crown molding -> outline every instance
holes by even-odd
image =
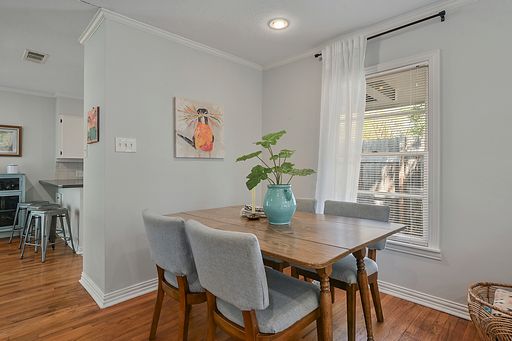
[[[0,91],[3,91],[16,93],[41,97],[43,97],[54,98],[55,96],[53,93],[49,92],[33,90],[29,90],[25,89],[15,88],[4,86],[0,86]]]
[[[263,66],[263,71],[268,70],[298,61],[305,58],[312,58],[314,54],[318,53],[326,46],[335,41],[342,40],[355,35],[364,35],[369,36],[386,31],[394,27],[397,27],[419,19],[440,11],[445,9],[447,12],[447,20],[449,20],[450,11],[452,11],[463,6],[474,3],[480,0],[449,0],[434,3],[434,4],[391,18],[363,28],[345,33],[327,41],[314,48],[308,50],[298,55],[290,57],[280,61]]]
[[[250,67],[260,71],[264,68],[260,65],[237,56],[211,47],[206,45],[189,39],[153,26],[136,20],[104,8],[100,8],[79,38],[80,44],[85,44],[94,34],[98,28],[103,22],[106,19],[120,23],[163,38],[186,46],[193,49],[197,50],[226,59],[235,63]]]
[[[1,86],[0,84],[0,91],[4,91],[9,92],[35,96],[41,97],[52,98],[68,98],[72,99],[83,100],[83,97],[72,94],[59,92],[50,92],[34,90],[25,89],[9,87],[7,86]]]
[[[88,24],[84,31],[82,33],[79,38],[79,43],[83,45],[93,36],[96,31],[100,26],[104,20],[105,18],[105,14],[107,10],[101,8],[96,11],[96,12],[94,16]]]

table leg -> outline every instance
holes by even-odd
[[[362,249],[355,252],[353,254],[357,261],[357,278],[360,294],[364,316],[367,333],[367,341],[374,341],[372,326],[371,314],[371,310],[369,288],[368,279],[365,267],[364,259],[366,255],[366,249]]]
[[[328,341],[333,341],[333,332],[332,309],[332,304],[330,286],[330,281],[329,279],[332,272],[332,266],[328,266],[328,267],[321,269],[316,270],[320,278],[320,285],[321,289],[320,300],[321,322],[319,327],[321,331],[317,334],[321,336],[321,340]]]

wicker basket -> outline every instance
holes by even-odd
[[[468,290],[468,306],[470,316],[475,325],[482,340],[491,341],[512,341],[512,313],[503,310],[493,305],[495,293],[496,290],[501,288],[507,290],[512,290],[512,285],[500,284],[483,282],[485,283],[477,283],[471,286]]]

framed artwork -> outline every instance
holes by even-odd
[[[0,156],[22,156],[22,126],[0,125]]]
[[[100,108],[96,106],[97,107],[92,107],[92,108],[87,114],[87,144],[90,144],[99,142],[99,110]]]
[[[224,126],[223,117],[223,108],[218,105],[176,97],[175,100],[175,156],[179,158],[224,158],[225,153],[224,149],[223,130]]]

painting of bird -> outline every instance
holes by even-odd
[[[176,98],[176,157],[209,158],[224,158],[224,153],[222,139],[223,128],[222,111],[218,106],[184,99],[180,98]]]

